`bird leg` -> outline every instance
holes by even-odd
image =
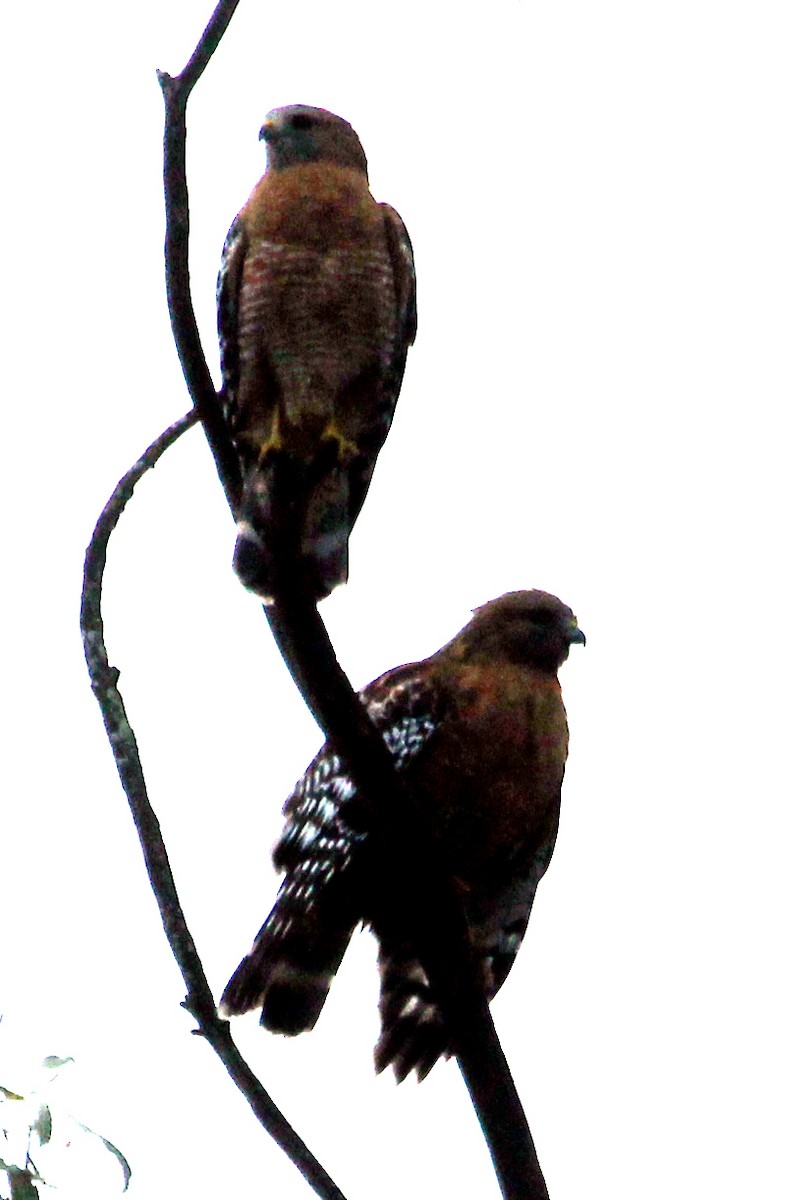
[[[356,443],[345,437],[336,423],[335,419],[332,415],[325,427],[320,441],[334,441],[337,448],[337,459],[338,465],[346,465],[360,457],[360,452]]]
[[[274,408],[271,429],[268,437],[262,444],[259,450],[257,459],[258,465],[262,464],[267,456],[273,452],[282,450],[284,444],[281,431],[281,423],[280,410],[278,404]]]

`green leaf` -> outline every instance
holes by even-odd
[[[42,1065],[48,1069],[56,1069],[74,1061],[73,1057],[70,1056],[63,1058],[56,1056],[47,1056],[43,1061]]]
[[[100,1135],[96,1135],[107,1149],[116,1157],[122,1170],[124,1179],[124,1184],[123,1191],[127,1190],[132,1173],[130,1165],[125,1157],[117,1147],[107,1139]]]
[[[11,1189],[11,1200],[38,1200],[39,1193],[33,1182],[30,1172],[17,1167],[11,1167],[7,1169],[9,1182]]]
[[[121,1167],[124,1178],[124,1184],[123,1191],[127,1190],[132,1173],[130,1165],[125,1157],[119,1149],[107,1139],[81,1122],[76,1123],[86,1132],[97,1138],[104,1145],[107,1150],[115,1156]]]
[[[30,1128],[38,1137],[39,1141],[42,1146],[48,1143],[51,1139],[52,1127],[52,1120],[50,1108],[45,1104],[41,1104],[36,1119]]]
[[[0,1086],[0,1092],[4,1098],[10,1100],[21,1101],[25,1099],[25,1097],[14,1092],[4,1087]]]

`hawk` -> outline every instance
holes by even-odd
[[[348,539],[367,492],[378,453],[389,431],[401,386],[408,350],[416,334],[415,275],[411,242],[401,218],[390,205],[376,202],[369,190],[366,155],[350,123],[321,108],[295,105],[270,111],[259,134],[267,148],[267,170],[231,226],[225,242],[217,288],[223,410],[238,456],[243,481],[233,565],[244,585],[271,603],[280,571],[318,601],[348,578]]]
[[[392,669],[359,693],[401,771],[415,783],[415,796],[458,886],[488,999],[496,994],[509,972],[524,935],[538,883],[550,862],[557,833],[561,791],[568,744],[568,729],[557,672],[572,644],[586,641],[571,610],[553,595],[534,590],[508,593],[476,609],[470,622],[445,646],[426,660]],[[378,1072],[391,1063],[398,1082],[412,1070],[422,1079],[441,1055],[452,1054],[445,1026],[414,946],[413,931],[400,927],[396,895],[381,881],[389,877],[376,869],[375,831],[361,827],[352,804],[357,790],[341,759],[327,742],[311,764],[284,805],[286,824],[272,859],[284,878],[274,907],[223,993],[221,1006],[228,1016],[260,1008],[263,1027],[293,1035],[314,1027],[355,926],[368,923],[379,940],[381,1034],[374,1053]],[[364,797],[374,810],[374,794]]]

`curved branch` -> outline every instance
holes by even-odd
[[[129,722],[117,683],[119,671],[109,665],[104,639],[101,599],[108,541],[140,478],[181,434],[197,422],[194,410],[167,429],[147,450],[119,482],[98,520],[86,554],[80,620],[84,648],[93,691],[100,707],[118,771],[138,833],[151,886],[158,905],[165,933],[188,990],[184,1006],[197,1021],[197,1031],[211,1045],[259,1120],[323,1200],[345,1200],[341,1192],[285,1118],[247,1064],[232,1040],[229,1024],[218,1017],[203,967],[183,914],[158,820],[149,800],[134,732]]]

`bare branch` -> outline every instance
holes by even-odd
[[[165,933],[188,990],[184,1005],[196,1020],[199,1032],[215,1051],[257,1117],[323,1200],[344,1200],[344,1196],[281,1113],[234,1045],[228,1023],[218,1017],[208,982],[182,910],[156,814],[149,800],[136,741],[117,683],[119,671],[109,665],[104,639],[101,600],[108,541],[141,476],[156,463],[163,452],[198,419],[193,411],[171,426],[154,442],[117,485],[97,523],[86,554],[81,610],[81,629],[92,689],[100,706],[116,765],[137,829],[151,886],[157,901]]]
[[[200,417],[230,507],[234,513],[240,500],[240,477],[237,459],[222,416],[220,405],[202,349],[190,292],[188,253],[189,231],[189,204],[186,171],[186,106],[191,91],[202,74],[228,25],[239,0],[220,0],[186,68],[177,78],[160,71],[158,77],[165,103],[165,119],[163,153],[166,227],[165,236],[165,268],[168,305],[174,339],[189,392]]]

